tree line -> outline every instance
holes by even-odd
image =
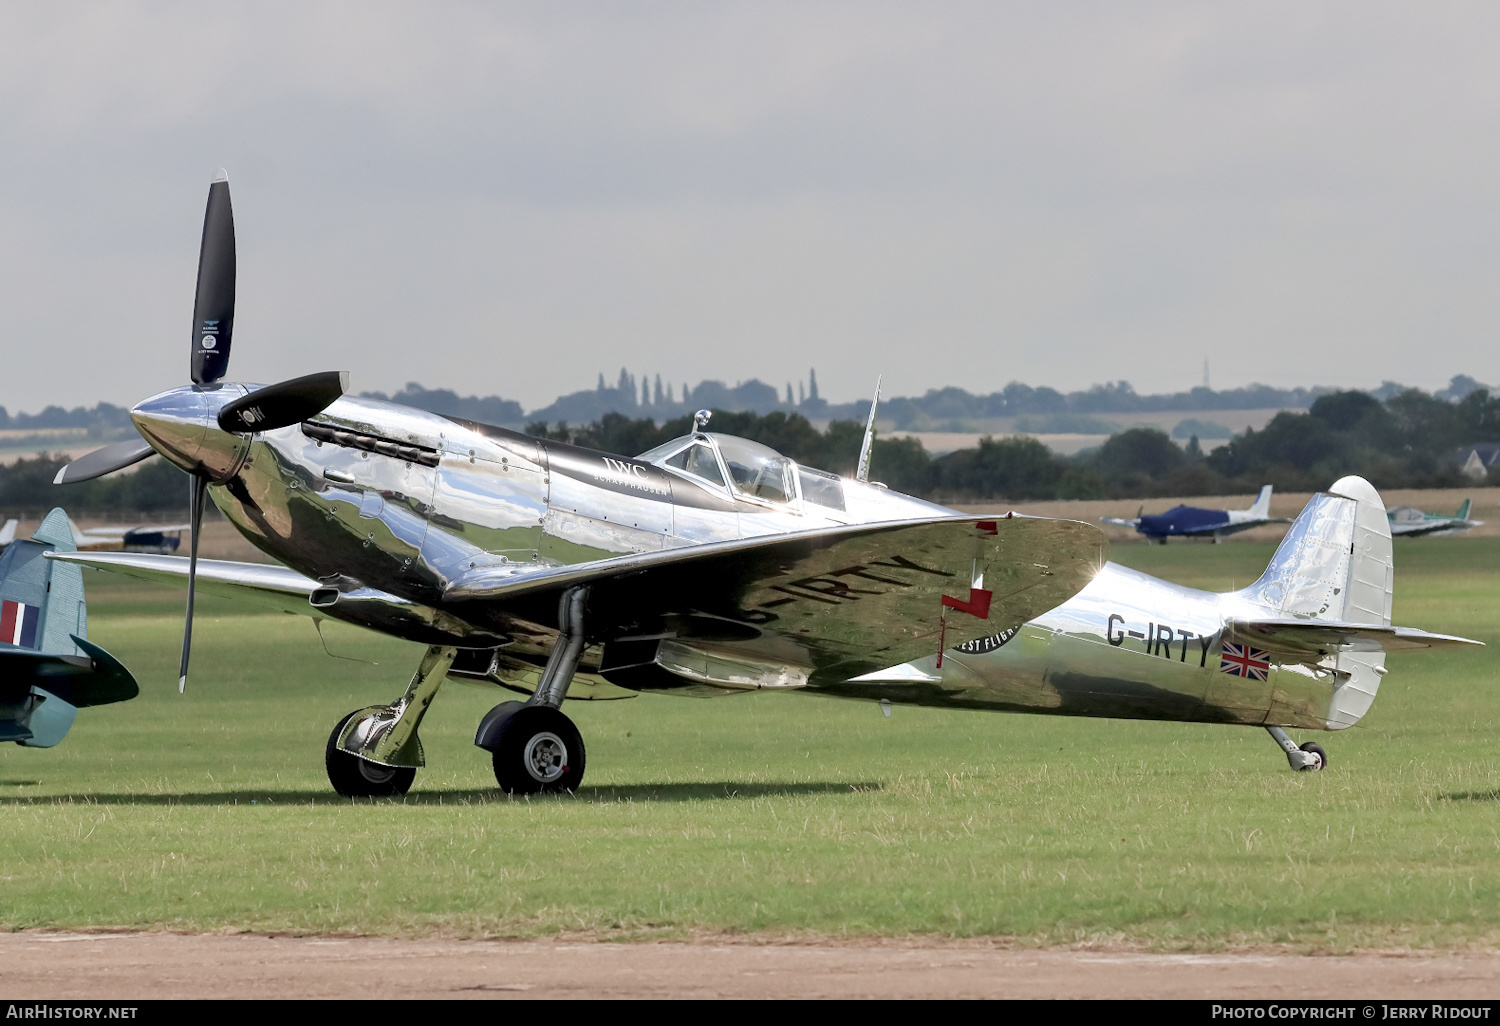
[[[1481,388],[1455,402],[1410,388],[1382,400],[1362,391],[1335,392],[1318,397],[1307,412],[1281,412],[1260,431],[1250,430],[1207,452],[1195,436],[1184,448],[1155,428],[1135,428],[1112,435],[1100,448],[1064,458],[1031,437],[982,438],[975,447],[932,457],[915,438],[876,438],[870,476],[900,491],[945,502],[993,499],[1097,499],[1246,493],[1269,483],[1288,491],[1317,491],[1345,474],[1359,473],[1380,488],[1458,487],[1474,483],[1459,471],[1465,445],[1500,440],[1500,400]],[[51,483],[67,458],[45,454],[0,468],[0,514],[36,513],[58,505],[83,514],[180,511],[187,508],[188,476],[160,458],[149,459],[138,470],[61,488]],[[711,429],[759,441],[804,464],[847,475],[853,472],[864,432],[861,421],[834,420],[822,431],[800,413],[777,410],[766,414],[715,410]],[[527,433],[629,457],[691,431],[690,416],[661,421],[610,413],[583,427],[537,421],[526,427]],[[1491,471],[1491,480],[1500,484],[1500,472]]]
[[[1500,439],[1500,399],[1480,388],[1455,402],[1409,388],[1382,400],[1360,391],[1333,392],[1316,398],[1307,412],[1281,412],[1260,431],[1250,430],[1207,452],[1196,436],[1180,447],[1164,431],[1142,426],[1114,434],[1099,448],[1064,458],[1031,436],[983,437],[975,447],[933,457],[913,438],[877,439],[872,450],[871,477],[903,492],[941,501],[980,499],[1096,499],[1252,493],[1268,482],[1285,491],[1317,491],[1345,474],[1361,474],[1379,488],[1458,487],[1474,483],[1460,472],[1462,446]],[[852,474],[863,435],[862,422],[835,419],[822,432],[799,413],[714,412],[711,429],[759,441],[802,463],[842,474]],[[624,455],[638,454],[691,430],[691,418],[683,416],[660,423],[611,413],[582,428],[533,422],[526,432]]]

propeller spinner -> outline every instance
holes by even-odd
[[[227,372],[233,331],[237,269],[233,216],[227,172],[218,168],[211,182],[205,214],[195,298],[190,363],[191,386],[175,389],[137,404],[131,417],[144,440],[115,443],[65,465],[54,481],[58,484],[86,481],[135,464],[156,451],[193,476],[190,496],[192,536],[179,690],[184,692],[190,655],[200,530],[208,483],[225,480],[235,472],[248,435],[290,426],[322,412],[348,390],[348,372],[321,372],[263,387],[223,387],[219,384]]]

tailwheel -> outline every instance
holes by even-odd
[[[342,797],[380,797],[404,795],[413,784],[416,768],[387,766],[372,762],[340,749],[337,742],[345,727],[357,713],[350,713],[341,720],[330,735],[325,752],[325,762],[328,778],[334,789]]]
[[[581,784],[585,767],[585,748],[580,734],[569,718],[553,707],[506,703],[486,717],[476,741],[491,751],[495,776],[500,789],[511,794],[564,793],[575,791]]]
[[[1299,750],[1315,758],[1302,766],[1297,767],[1298,771],[1321,771],[1327,767],[1327,753],[1320,745],[1314,742],[1306,742],[1299,746]]]

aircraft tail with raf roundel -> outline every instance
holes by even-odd
[[[77,565],[47,560],[46,553],[75,551],[73,534],[65,512],[55,508],[44,520],[31,539],[13,539],[0,555],[0,741],[13,741],[28,747],[50,747],[60,742],[72,726],[78,708],[127,700],[138,694],[137,684],[127,669],[103,649],[87,641],[86,605],[81,570]]]

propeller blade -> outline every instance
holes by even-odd
[[[349,384],[349,372],[330,372],[317,373],[285,381],[258,389],[222,407],[218,415],[218,426],[225,431],[243,433],[277,429],[299,423],[321,412],[343,395]]]
[[[227,372],[235,307],[236,255],[233,218],[227,172],[218,168],[211,183],[204,220],[193,320],[193,336],[190,363],[191,380],[196,384],[209,384],[219,381]]]
[[[179,676],[179,694],[184,693],[190,655],[194,610],[195,586],[201,525],[206,497],[207,478],[194,474],[191,487],[191,543],[185,625]]]
[[[137,463],[153,454],[154,450],[144,439],[135,438],[107,446],[85,455],[67,464],[59,470],[54,479],[54,485],[70,484],[90,480]]]

